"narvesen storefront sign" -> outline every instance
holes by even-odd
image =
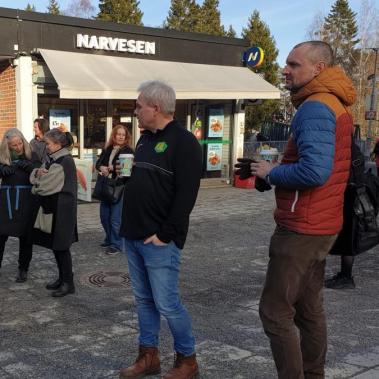
[[[84,34],[77,34],[76,43],[76,48],[81,48],[101,50],[124,52],[140,54],[146,54],[155,55],[155,42],[151,42],[139,40],[119,38],[101,36],[97,36]]]

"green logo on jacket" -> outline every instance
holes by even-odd
[[[157,153],[162,153],[167,149],[168,145],[167,146],[166,142],[158,142],[155,146],[155,148],[154,148]]]

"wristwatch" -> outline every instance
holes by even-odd
[[[267,182],[270,186],[271,185],[270,178],[269,179],[269,175],[268,173],[265,177],[266,184]]]

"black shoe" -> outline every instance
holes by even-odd
[[[110,243],[106,242],[104,242],[99,245],[102,247],[106,247],[110,246]]]
[[[55,291],[52,292],[52,297],[63,297],[69,294],[74,294],[75,292],[75,287],[73,283],[62,282],[61,286]]]
[[[353,277],[344,275],[340,272],[339,272],[331,278],[324,281],[326,282],[324,283],[326,288],[335,289],[354,289],[355,287],[355,283]]]
[[[62,284],[62,280],[63,279],[59,278],[54,281],[47,283],[48,284],[44,287],[48,290],[55,290],[59,289],[59,288]]]
[[[21,269],[19,269],[18,274],[15,281],[18,283],[22,283],[26,281],[27,279],[27,270]]]
[[[120,253],[121,252],[120,250],[116,248],[111,246],[112,247],[108,247],[105,252],[105,254],[110,255],[116,255]]]

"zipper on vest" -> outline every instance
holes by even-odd
[[[299,192],[297,189],[295,192],[295,198],[293,204],[292,202],[291,211],[293,214],[295,211],[295,207],[298,200]]]

